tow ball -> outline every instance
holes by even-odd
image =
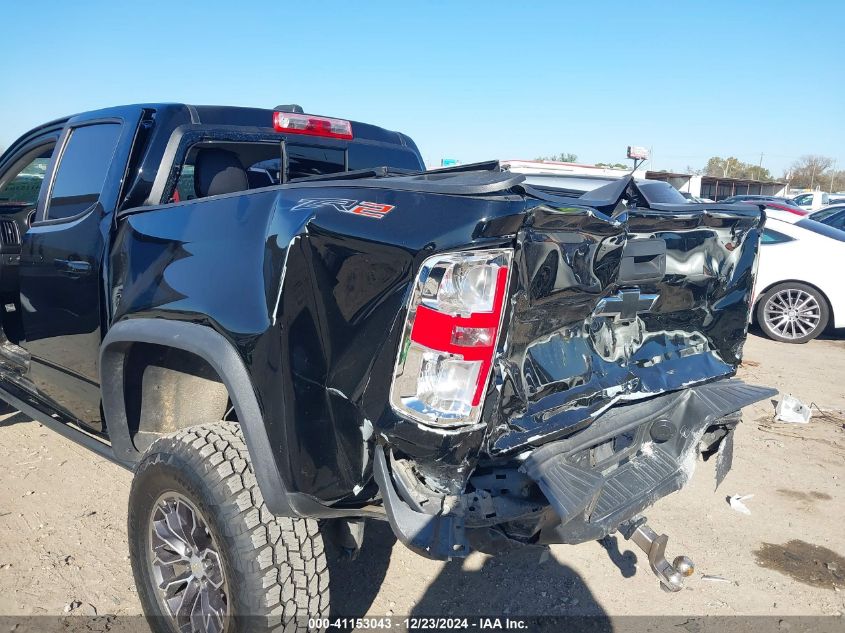
[[[676,557],[671,564],[665,559],[665,551],[668,540],[668,535],[664,534],[659,535],[644,522],[636,528],[628,538],[644,551],[648,557],[651,569],[658,578],[664,591],[673,592],[680,591],[684,585],[684,579],[694,574],[694,564],[688,557],[681,555]]]

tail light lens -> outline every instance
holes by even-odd
[[[423,263],[415,281],[391,388],[391,404],[396,411],[422,423],[443,427],[449,427],[473,424],[478,421],[500,331],[513,251],[509,248],[441,254],[428,259]]]

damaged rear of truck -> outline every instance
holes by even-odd
[[[717,455],[719,479],[730,466],[733,433],[743,407],[775,393],[734,379],[746,336],[763,212],[751,205],[667,205],[650,201],[630,176],[578,197],[559,196],[527,186],[522,177],[491,163],[416,174],[377,169],[321,177],[250,191],[129,210],[119,213],[109,269],[113,319],[102,352],[103,398],[110,439],[120,460],[136,462],[148,446],[126,387],[134,340],[163,348],[173,343],[205,359],[220,378],[244,436],[265,505],[275,516],[336,520],[344,525],[348,546],[359,547],[362,518],[387,519],[400,541],[424,556],[441,559],[521,547],[594,540],[618,531],[644,548],[663,587],[676,591],[693,568],[685,558],[665,561],[666,538],[650,529],[641,513],[657,500],[685,485],[699,457]]]

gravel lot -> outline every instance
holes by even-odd
[[[753,334],[749,339],[740,376],[748,382],[774,386],[820,408],[809,425],[773,423],[773,404],[766,402],[745,410],[744,422],[737,431],[734,467],[719,491],[714,492],[713,463],[700,464],[690,486],[658,503],[649,513],[651,526],[670,535],[668,554],[686,554],[695,561],[698,569],[685,590],[675,595],[661,592],[643,554],[634,554],[624,540],[555,547],[544,561],[534,549],[498,558],[474,554],[465,560],[442,563],[420,558],[397,543],[385,524],[370,524],[362,556],[355,562],[336,563],[332,601],[339,615],[576,614],[701,616],[705,614],[832,615],[845,613],[845,547],[842,524],[845,491],[845,336],[840,335],[802,345],[778,344]],[[74,613],[126,616],[140,612],[128,561],[125,526],[130,473],[99,458],[16,412],[0,418],[0,615],[63,615],[70,604]],[[731,510],[725,497],[734,494],[754,494],[747,504],[750,516]],[[724,581],[708,579],[702,575],[720,576]]]

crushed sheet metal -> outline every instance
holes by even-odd
[[[741,356],[753,283],[753,267],[759,243],[761,217],[755,213],[674,217],[639,209],[630,209],[621,221],[608,222],[580,208],[556,208],[546,203],[534,208],[518,238],[519,253],[505,346],[495,365],[498,407],[486,440],[485,451],[492,457],[520,452],[526,448],[571,435],[591,424],[613,405],[645,399],[734,375]],[[630,245],[651,241],[665,243],[665,272],[650,279],[627,280],[621,277],[637,250]],[[656,297],[621,320],[604,315],[603,304],[630,288],[637,288],[640,296]]]
[[[275,326],[277,321],[278,312],[283,290],[287,270],[288,258],[292,248],[299,237],[297,234],[289,242],[285,253],[285,257],[280,277],[276,299],[272,314],[272,325]]]
[[[731,469],[733,457],[734,435],[734,430],[729,430],[727,434],[720,443],[716,456],[715,477],[715,485],[714,490],[717,490]]]

